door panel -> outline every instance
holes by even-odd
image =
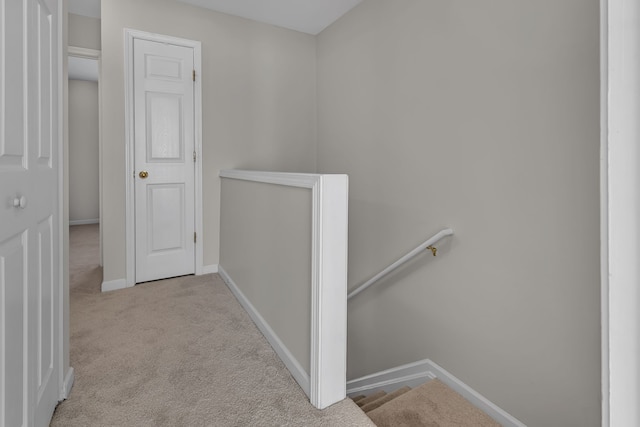
[[[26,140],[24,136],[24,108],[7,108],[7,100],[22,100],[23,96],[24,78],[23,69],[24,53],[22,48],[23,42],[23,9],[22,2],[14,1],[5,1],[4,8],[0,8],[0,23],[5,31],[0,31],[3,41],[2,46],[8,46],[4,49],[0,65],[0,71],[4,77],[0,80],[0,99],[2,111],[0,126],[0,168],[4,169],[17,168],[21,169],[26,167]],[[12,43],[8,45],[6,35],[10,35]]]
[[[194,62],[194,53],[192,48],[135,39],[134,44],[134,85],[135,189],[136,283],[195,273],[195,245],[194,241],[195,221],[195,169],[193,155],[195,145],[194,136],[194,89],[192,77]],[[141,171],[148,175],[141,176]]]
[[[47,425],[58,400],[58,365],[57,360],[59,339],[57,334],[59,326],[57,309],[58,291],[58,253],[54,253],[54,242],[58,237],[53,228],[54,218],[58,218],[57,207],[58,181],[57,170],[54,166],[54,143],[57,139],[57,118],[54,94],[57,82],[57,71],[54,67],[57,62],[55,46],[57,42],[57,32],[52,25],[57,20],[52,14],[58,6],[54,3],[41,0],[28,0],[28,33],[27,45],[29,85],[27,89],[28,137],[30,164],[29,179],[33,186],[27,197],[26,209],[31,209],[29,228],[31,238],[29,256],[30,267],[29,312],[29,385],[34,413],[33,421],[35,426]]]
[[[38,163],[48,167],[52,166],[51,162],[52,144],[53,140],[52,129],[51,104],[52,100],[51,95],[52,85],[50,73],[42,72],[42,70],[49,70],[51,66],[51,60],[50,55],[52,30],[49,18],[49,11],[38,5],[37,10],[37,34],[38,39],[34,41],[34,45],[37,43],[40,55],[37,55],[38,67],[37,66],[38,77],[37,81],[38,87],[38,91],[33,91],[38,97],[37,119],[39,123],[36,123],[38,135]]]
[[[162,162],[170,161],[184,163],[184,144],[182,128],[183,124],[182,94],[147,93],[147,130],[147,163]]]
[[[184,184],[162,184],[160,185],[150,185],[147,187],[148,195],[148,206],[152,208],[148,210],[147,230],[150,239],[149,246],[151,256],[165,251],[172,250],[184,250],[184,243],[186,239],[184,227],[173,227],[172,223],[184,224],[185,210]]]
[[[26,268],[28,232],[24,231],[19,234],[11,237],[0,243],[0,338],[0,372],[2,379],[2,394],[0,404],[0,426],[25,426],[24,412],[26,403],[24,396],[25,386],[23,379],[25,368],[24,350],[26,346],[26,330],[24,320],[24,316],[26,309],[26,301],[24,297],[28,288],[28,278]]]
[[[40,399],[51,378],[54,368],[54,355],[55,347],[53,339],[55,335],[53,327],[56,323],[54,318],[55,312],[55,295],[53,271],[53,217],[49,217],[38,224],[37,246],[38,254],[38,261],[36,265],[39,270],[36,276],[38,284],[37,290],[38,296],[37,300],[39,306],[37,312],[39,316],[38,322],[37,345],[38,369],[37,374],[37,395]]]
[[[184,64],[181,58],[173,58],[165,56],[157,56],[152,54],[148,54],[144,57],[146,58],[145,71],[145,75],[147,79],[157,79],[161,80],[181,82],[184,77]]]
[[[58,12],[59,2],[47,0],[3,0],[0,9],[0,89],[0,233],[0,371],[2,383],[0,387],[0,426],[47,426],[59,397],[59,341],[61,325],[59,321],[60,284],[59,275],[60,257],[59,248],[59,185],[58,162],[59,102],[58,69],[59,60],[58,27],[60,19]]]

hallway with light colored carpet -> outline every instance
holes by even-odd
[[[218,275],[188,276],[143,284],[128,289],[105,293],[100,292],[102,272],[98,264],[98,227],[91,226],[71,226],[70,243],[71,364],[75,369],[75,383],[69,398],[56,409],[51,426],[372,426],[371,420],[348,398],[322,412],[315,409]]]

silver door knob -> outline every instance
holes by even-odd
[[[19,196],[21,197],[16,196],[13,201],[13,205],[14,207],[24,209],[27,205],[27,201],[25,196]]]

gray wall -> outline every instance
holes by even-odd
[[[220,184],[218,176],[219,169],[244,168],[268,170],[314,172],[315,168],[316,109],[315,38],[309,35],[194,7],[171,0],[110,0],[102,2],[102,55],[103,149],[102,158],[105,178],[103,188],[103,224],[104,281],[125,278],[125,181],[123,28],[129,28],[202,41],[203,125],[204,265],[219,264],[219,238]]]
[[[98,120],[99,115],[98,82],[75,80],[69,80],[69,217],[70,221],[99,219],[98,154],[99,127]]]
[[[97,50],[101,50],[101,26],[100,19],[73,14],[68,14],[68,42],[69,46],[79,47]]]
[[[312,200],[311,189],[290,187],[229,179],[223,179],[221,197],[221,244],[222,250],[220,264],[293,355],[308,375],[310,371],[311,294]]]
[[[600,426],[599,183],[599,8],[598,0],[533,1],[491,0],[482,1],[444,0],[367,0],[318,36],[318,173],[349,173],[350,185],[349,284],[354,287],[445,226],[455,228],[455,237],[441,244],[437,259],[426,254],[351,302],[349,308],[348,376],[352,378],[428,357],[530,426]]]
[[[124,279],[124,136],[123,27],[127,27],[203,41],[203,94],[205,265],[218,263],[220,204],[218,170],[240,168],[313,172],[343,173],[351,177],[349,279],[352,288],[443,227],[453,226],[456,236],[441,244],[437,259],[425,255],[349,304],[349,378],[428,357],[531,426],[595,426],[600,424],[599,193],[599,22],[597,0],[514,2],[510,0],[463,1],[459,0],[367,0],[322,33],[318,38],[184,5],[170,0],[110,0],[102,3],[104,171],[110,178],[104,187],[104,280]]]

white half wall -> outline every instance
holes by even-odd
[[[219,173],[222,178],[221,223],[221,275],[257,324],[308,396],[312,405],[322,409],[344,399],[346,390],[347,258],[348,177],[344,175],[325,175],[226,170]]]
[[[602,425],[606,427],[639,426],[640,422],[640,271],[638,260],[640,256],[640,158],[638,117],[640,117],[640,10],[640,4],[633,0],[608,0],[603,2],[603,79],[603,94],[608,94],[608,98],[603,99],[603,152],[602,156],[603,194],[603,229],[602,240],[603,262],[603,317],[603,354],[602,375],[604,403]]]
[[[221,266],[289,350],[308,375],[310,371],[311,288],[312,233],[311,190],[302,188],[291,188],[277,185],[226,179],[222,180],[221,214]]]

